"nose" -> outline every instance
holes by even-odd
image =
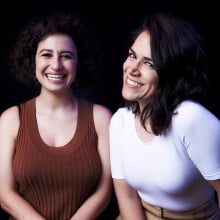
[[[131,75],[140,75],[140,70],[141,66],[140,62],[137,61],[135,62],[130,63],[129,67],[129,71]]]
[[[58,58],[60,57],[53,57],[53,59],[51,61],[51,68],[56,71],[60,70],[61,68],[62,70],[62,63],[60,59]]]

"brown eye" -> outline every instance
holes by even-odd
[[[155,68],[153,63],[149,61],[145,61],[147,62],[144,62],[144,64],[152,68]]]
[[[52,56],[52,54],[48,53],[44,53],[40,55],[47,58],[53,57]]]
[[[132,58],[136,58],[135,54],[133,52],[129,52],[128,55],[128,57]]]
[[[61,58],[67,60],[68,59],[72,59],[73,57],[71,55],[67,54],[63,54],[62,56],[61,54]]]

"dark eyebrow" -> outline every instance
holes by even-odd
[[[51,52],[54,50],[47,49],[43,49],[39,51],[39,53],[46,52]],[[71,51],[61,51],[61,53],[68,53],[72,55],[72,57],[75,53]]]
[[[144,57],[145,60],[153,62],[152,59],[153,58],[148,57]],[[129,50],[133,52],[132,53],[136,54],[136,53],[130,46]]]
[[[46,52],[52,52],[52,50],[47,49],[43,49],[39,51],[39,53]]]

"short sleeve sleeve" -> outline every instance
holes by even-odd
[[[220,123],[219,119],[208,110],[202,106],[196,103],[186,103],[179,109],[181,117],[179,117],[179,121],[177,129],[182,128],[183,133],[183,137],[189,156],[193,162],[205,179],[209,180],[213,180],[220,179]]]
[[[122,126],[121,109],[119,109],[112,117],[110,124],[110,153],[111,169],[112,177],[118,179],[124,179],[124,175],[123,175],[121,159],[120,150],[120,135],[122,130]]]

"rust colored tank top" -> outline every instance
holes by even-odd
[[[97,148],[97,144],[98,140],[94,125],[93,116],[93,105],[83,99],[79,99],[78,112],[78,119],[76,131],[71,141],[63,147],[52,147],[45,144],[42,140],[39,134],[37,125],[35,109],[35,99],[31,99],[20,106],[20,115],[21,119],[20,126],[16,142],[16,150],[13,161],[13,172],[18,185],[19,193],[40,213],[48,220],[69,220],[86,199],[95,191],[101,174],[101,164]]]

